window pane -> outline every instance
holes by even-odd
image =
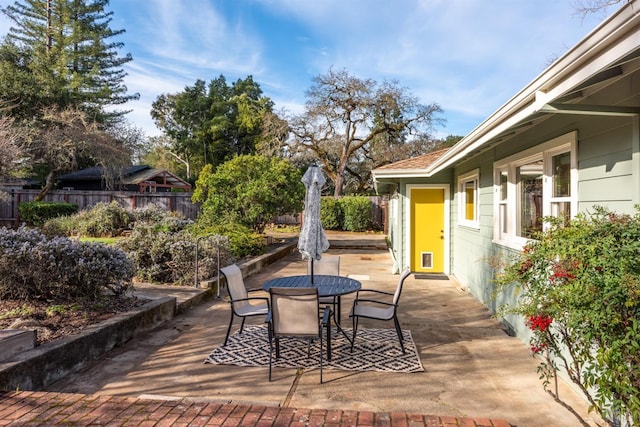
[[[516,169],[517,176],[516,177],[520,201],[518,216],[519,220],[518,229],[518,235],[527,238],[531,238],[535,232],[542,231],[542,222],[543,178],[543,162],[541,160],[521,166]]]
[[[465,201],[465,219],[471,221],[475,220],[475,194],[476,188],[475,181],[469,181],[464,183]]]
[[[508,230],[507,219],[507,205],[505,204],[500,204],[499,207],[499,225],[500,237],[501,237],[507,234]]]
[[[507,171],[501,171],[500,174],[500,200],[504,201],[507,200],[507,192],[508,178]]]
[[[570,170],[571,166],[570,159],[570,153],[567,152],[553,157],[552,163],[553,173],[553,197],[570,197]]]

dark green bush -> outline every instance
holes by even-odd
[[[344,230],[349,231],[366,231],[372,229],[372,203],[368,197],[364,196],[354,196],[352,197],[344,197],[340,199],[340,203],[344,217],[343,226]]]
[[[341,205],[339,200],[331,196],[326,197],[322,197],[321,204],[321,210],[320,215],[323,228],[329,230],[343,230],[343,214]]]
[[[78,206],[74,204],[59,202],[52,202],[34,201],[32,202],[23,202],[18,205],[18,210],[21,220],[30,225],[40,226],[50,219],[63,216],[74,215],[78,210]]]

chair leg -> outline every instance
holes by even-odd
[[[322,335],[320,332],[320,354],[319,358],[320,366],[320,384],[323,384],[323,342]]]
[[[226,346],[230,333],[231,328],[232,326],[234,315],[233,311],[231,311],[231,316],[225,339],[223,346]]]
[[[326,327],[327,350],[327,358],[328,362],[331,362],[332,355],[331,338],[331,327],[330,322],[329,322]]]
[[[268,330],[269,344],[270,351],[269,354],[269,381],[273,380],[272,379],[272,367],[273,347],[273,340],[271,328],[270,326]]]
[[[243,328],[245,323],[246,317],[242,317],[242,321],[240,329],[240,333],[244,332],[243,331]]]
[[[394,322],[396,330],[401,347],[403,354],[407,354],[406,353],[403,341],[403,336],[398,319],[394,315]]]
[[[350,351],[353,352],[353,349],[355,341],[358,323],[358,318],[357,316],[353,316],[353,322],[352,320],[353,329],[353,333],[351,343],[351,347]]]

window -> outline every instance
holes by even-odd
[[[458,179],[458,190],[459,210],[458,221],[459,225],[463,225],[472,227],[479,228],[479,215],[478,198],[479,176],[479,170],[475,170],[460,176]]]
[[[494,218],[494,240],[509,247],[520,248],[538,232],[542,231],[544,226],[542,219],[547,216],[554,216],[569,219],[575,214],[577,203],[576,197],[577,179],[575,152],[577,133],[573,132],[554,139],[518,155],[510,157],[494,164]]]

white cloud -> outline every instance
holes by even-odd
[[[112,29],[126,28],[127,33],[119,38],[126,43],[123,52],[131,52],[135,60],[124,67],[129,74],[125,81],[130,91],[141,93],[141,100],[124,107],[135,109],[129,118],[138,122],[149,132],[157,132],[149,116],[150,105],[159,94],[179,92],[199,79],[207,81],[222,74],[230,81],[252,75],[276,106],[294,112],[303,111],[305,89],[309,87],[313,76],[327,72],[330,67],[343,68],[362,78],[397,80],[425,103],[435,102],[444,107],[450,133],[461,134],[469,131],[492,113],[544,69],[551,58],[559,56],[583,37],[602,20],[602,16],[579,17],[574,15],[573,0],[348,0],[301,1],[297,0],[111,0],[109,7],[114,12]],[[0,34],[9,26],[6,19],[0,15]],[[0,5],[9,4],[9,0],[0,0]]]

